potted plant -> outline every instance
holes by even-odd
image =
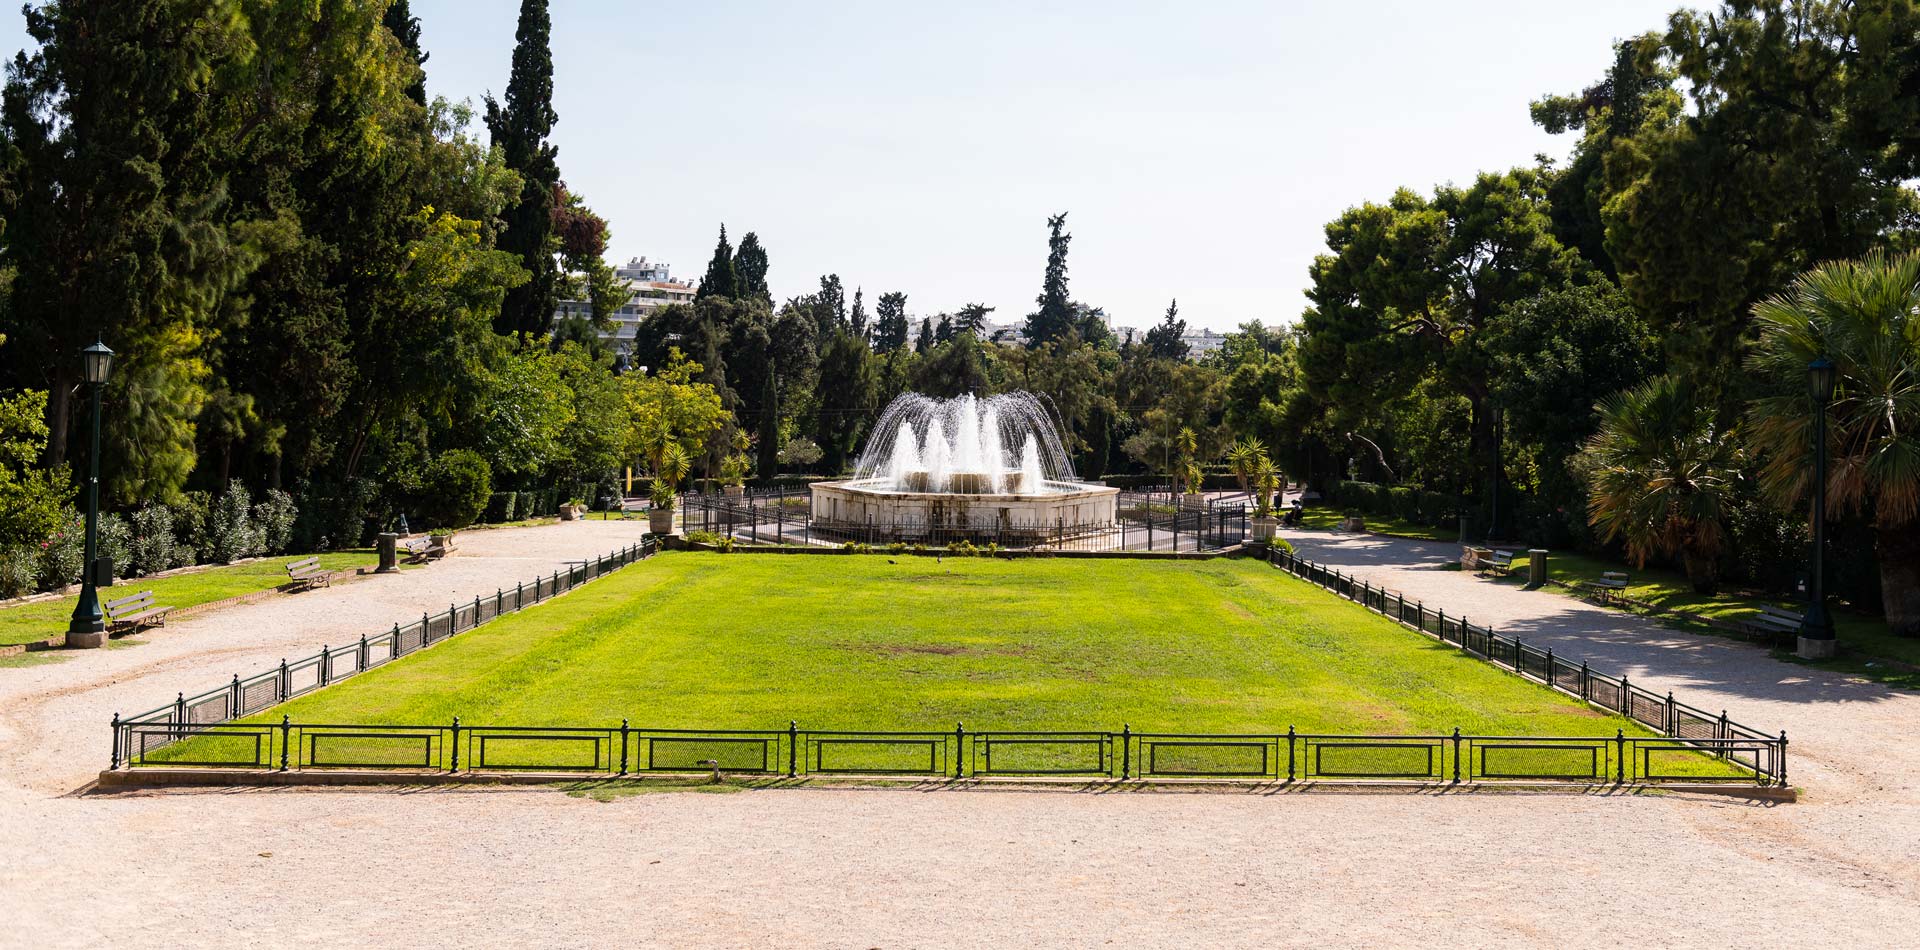
[[[561,521],[571,521],[580,520],[585,513],[585,503],[578,499],[574,499],[559,507],[559,516]]]
[[[736,452],[725,457],[721,464],[721,475],[725,494],[728,498],[737,499],[744,497],[744,481],[752,466],[752,460],[743,452]]]
[[[650,532],[656,535],[673,535],[674,507],[678,484],[687,475],[692,461],[680,444],[669,442],[659,452],[651,494],[651,509],[649,513]]]
[[[1197,453],[1197,436],[1190,427],[1183,427],[1175,438],[1178,454],[1176,464],[1183,490],[1180,506],[1186,510],[1203,510],[1207,507],[1203,488],[1204,474]]]
[[[1252,525],[1252,532],[1255,540],[1263,543],[1271,540],[1277,527],[1278,520],[1273,513],[1273,498],[1279,487],[1279,480],[1263,452],[1258,459],[1258,474],[1254,481],[1255,496],[1255,514]]]

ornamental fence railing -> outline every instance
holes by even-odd
[[[1444,609],[1430,609],[1421,601],[1408,601],[1403,594],[1277,548],[1270,550],[1269,563],[1395,621],[1513,673],[1632,720],[1667,737],[1671,742],[1698,747],[1754,773],[1762,783],[1785,784],[1786,732],[1773,736],[1731,720],[1725,710],[1716,714],[1676,699],[1670,690],[1664,697],[1633,685],[1626,675],[1615,676],[1594,670],[1584,660],[1576,662],[1547,648],[1530,645],[1518,638],[1501,636],[1489,625],[1474,625],[1463,615],[1449,616]],[[1737,744],[1740,754],[1730,754]]]
[[[896,543],[942,547],[963,542],[976,546],[994,545],[1006,550],[1188,552],[1218,550],[1243,542],[1248,534],[1249,510],[1243,505],[1210,504],[1202,510],[1180,508],[1121,496],[1115,523],[1096,525],[1013,520],[989,525],[944,525],[895,520],[831,521],[814,518],[802,495],[752,496],[688,495],[682,503],[681,529],[732,537],[736,543],[755,545],[838,545],[850,542],[880,547]]]
[[[341,646],[323,646],[319,652],[246,677],[235,675],[230,683],[190,696],[180,692],[174,702],[132,717],[115,716],[114,762],[153,750],[135,747],[132,742],[165,744],[261,712],[273,706],[382,665],[503,616],[552,598],[656,553],[657,543],[649,539],[599,557],[572,562],[569,567],[486,595],[476,595],[471,602],[452,604],[444,611],[370,635]]]
[[[744,730],[587,726],[420,725],[239,722],[274,705],[372,668],[652,555],[650,540],[423,619],[198,695],[113,723],[112,767],[473,772],[529,771],[594,775],[719,772],[767,776],[875,775],[934,779],[1003,776],[1272,781],[1384,780],[1435,783],[1490,780],[1659,784],[1735,782],[1785,786],[1787,741],[1718,716],[1542,650],[1287,552],[1272,551],[1269,563],[1501,667],[1644,725],[1658,736],[1495,736],[1471,734],[1368,735],[1285,732],[1231,734],[1104,731],[877,731],[800,729]]]
[[[284,718],[280,723],[193,725],[127,722],[116,731],[115,767],[217,768],[255,771],[388,770],[422,773],[569,773],[584,777],[704,773],[770,777],[877,776],[935,780],[1026,776],[1119,780],[1372,781],[1439,783],[1498,781],[1603,784],[1750,783],[1755,773],[1731,763],[1738,759],[1771,759],[1778,751],[1772,740],[1690,740],[1624,736],[1479,736],[1461,732],[1433,735],[1343,735],[1288,732],[1266,734],[1029,731],[860,731],[800,729],[794,722],[786,730],[721,730],[596,727],[425,725],[357,725],[296,723]],[[1760,777],[1761,784],[1785,783],[1784,763]]]

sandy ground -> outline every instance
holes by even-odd
[[[636,521],[473,533],[458,557],[430,569],[210,614],[148,637],[149,643],[0,675],[0,947],[93,947],[126,941],[148,946],[734,946],[917,947],[1282,945],[1650,946],[1920,946],[1920,698],[1773,661],[1753,648],[1679,634],[1549,593],[1526,593],[1431,567],[1446,547],[1377,539],[1297,536],[1303,551],[1525,635],[1732,714],[1750,725],[1789,730],[1802,804],[1771,806],[1678,796],[1365,795],[800,788],[717,794],[659,792],[600,803],[547,790],[271,791],[75,794],[105,763],[106,718],[314,647],[638,538]]]

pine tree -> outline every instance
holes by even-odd
[[[758,299],[771,304],[772,296],[767,281],[769,263],[767,255],[754,232],[750,232],[742,239],[733,261],[737,295],[744,299]]]
[[[864,341],[869,340],[868,316],[864,307],[863,298],[863,288],[857,287],[849,316],[849,330],[855,338]]]
[[[969,303],[961,308],[956,315],[955,326],[955,333],[965,333],[984,339],[987,316],[997,308],[987,306],[981,303]]]
[[[177,491],[194,465],[194,420],[210,395],[206,361],[211,341],[236,319],[238,285],[259,261],[257,251],[223,221],[227,187],[220,163],[215,76],[239,67],[246,48],[232,0],[205,3],[190,16],[166,0],[117,0],[113,2],[49,4],[25,9],[26,30],[40,48],[13,61],[0,108],[0,211],[7,223],[0,267],[13,275],[5,318],[11,382],[48,390],[48,467],[67,462],[81,347],[101,338],[120,353],[108,398],[117,408],[108,414],[109,488],[122,497],[164,497]]]
[[[820,289],[815,298],[816,307],[815,311],[820,347],[823,350],[827,340],[834,332],[847,327],[846,301],[843,286],[837,274],[830,274],[820,277]]]
[[[540,335],[550,323],[557,304],[558,267],[552,244],[553,191],[558,182],[557,149],[547,141],[558,116],[552,107],[553,71],[550,47],[551,23],[547,0],[522,0],[510,75],[503,106],[490,95],[486,97],[486,121],[494,145],[502,149],[507,166],[522,176],[521,200],[506,214],[506,227],[498,242],[499,248],[516,254],[532,279],[509,293],[495,328],[504,334]]]
[[[696,300],[714,296],[732,298],[737,295],[737,277],[734,251],[727,237],[724,224],[722,224],[715,251],[696,293]]]
[[[392,0],[383,18],[383,24],[400,43],[414,67],[423,68],[430,55],[422,50],[420,42],[421,32],[419,19],[411,15],[409,0]],[[426,106],[425,75],[421,70],[406,88],[407,95],[421,106]]]
[[[915,344],[915,352],[919,354],[926,354],[935,344],[934,331],[931,318],[923,318],[919,328],[918,334]]]
[[[1049,250],[1041,294],[1037,298],[1038,310],[1028,317],[1026,325],[1027,347],[1033,348],[1066,336],[1073,329],[1075,316],[1068,294],[1067,257],[1071,235],[1063,231],[1067,214],[1063,212],[1049,218]]]

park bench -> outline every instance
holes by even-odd
[[[637,513],[647,513],[650,509],[650,500],[643,497],[628,497],[622,499],[620,509],[623,519],[630,518]]]
[[[292,586],[298,589],[311,589],[315,587],[330,586],[331,572],[320,565],[320,559],[316,556],[292,562],[285,566]]]
[[[1745,629],[1756,636],[1781,641],[1789,640],[1797,636],[1804,621],[1802,614],[1770,605],[1763,605],[1758,614],[1744,620],[1743,625]]]
[[[1616,600],[1624,597],[1624,593],[1629,584],[1629,575],[1624,572],[1608,571],[1603,573],[1597,581],[1590,582],[1589,586],[1603,603],[1611,599]]]
[[[1514,551],[1506,550],[1497,550],[1480,562],[1483,576],[1487,571],[1492,571],[1504,576],[1510,575],[1513,568]]]
[[[154,593],[149,590],[115,600],[109,601],[103,607],[110,630],[137,630],[146,626],[163,626],[167,615],[173,607],[154,604]]]
[[[415,538],[410,538],[397,542],[397,550],[405,552],[410,563],[417,563],[425,560],[429,544],[428,537],[422,536]]]

